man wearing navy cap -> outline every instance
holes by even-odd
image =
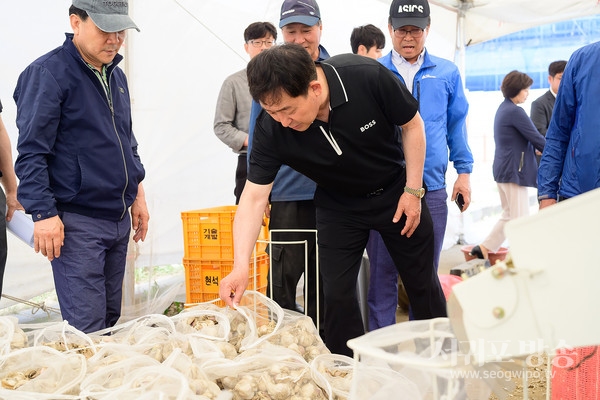
[[[389,69],[403,82],[419,102],[419,110],[425,124],[427,149],[423,179],[427,190],[424,198],[429,208],[434,226],[434,267],[437,271],[446,229],[448,212],[446,182],[445,176],[449,160],[453,162],[458,177],[452,189],[451,201],[461,194],[464,200],[461,212],[466,210],[470,203],[470,176],[473,166],[473,156],[468,144],[466,124],[468,105],[459,71],[454,63],[432,55],[426,50],[425,45],[431,22],[428,0],[394,0],[390,5],[388,28],[394,49],[378,60]],[[369,294],[370,328],[374,329],[395,323],[395,313],[397,306],[397,274],[392,260],[380,237],[375,233],[370,239],[367,249],[371,263],[371,280]]]
[[[130,95],[125,74],[117,65],[123,58],[118,52],[125,39],[127,29],[139,29],[128,15],[128,1],[74,0],[68,14],[73,33],[67,33],[63,45],[38,58],[21,73],[13,96],[17,105],[17,124],[19,132],[15,170],[19,179],[18,199],[34,221],[34,250],[41,253],[51,261],[55,286],[63,319],[85,333],[101,330],[114,325],[120,317],[123,279],[131,227],[134,241],[145,240],[149,217],[142,184],[145,172],[137,151],[138,144],[132,130]]]
[[[313,200],[316,184],[310,179],[284,164],[276,177],[271,194],[269,230],[316,230],[315,208]],[[329,54],[320,43],[322,28],[321,16],[318,4],[313,0],[285,0],[281,8],[279,28],[281,28],[284,42],[298,44],[305,48],[313,60],[320,61],[329,58]],[[272,282],[273,289],[272,298],[284,308],[296,309],[296,288],[301,277],[305,270],[305,247],[300,244],[290,244],[274,243],[269,248],[272,256],[271,275],[269,279],[269,293]],[[314,232],[299,232],[272,232],[273,241],[307,241],[308,254],[307,299],[307,313],[317,325],[317,299],[316,250]],[[254,126],[262,107],[254,100],[250,119],[248,155],[251,151]],[[319,285],[320,299],[322,304],[322,285]],[[323,309],[321,305],[319,317],[322,322]]]

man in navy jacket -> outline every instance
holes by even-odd
[[[129,17],[127,1],[111,2],[97,2],[89,0],[74,0],[69,12],[73,34],[67,34],[64,44],[33,62],[20,75],[14,95],[17,106],[18,152],[15,168],[19,180],[18,199],[34,221],[34,249],[48,258],[52,264],[55,285],[63,319],[82,332],[97,331],[114,325],[120,316],[123,279],[130,232],[133,226],[135,241],[144,240],[147,232],[149,216],[141,183],[145,173],[137,151],[137,142],[132,131],[130,98],[126,77],[117,65],[123,57],[118,54],[128,28],[138,28]]]

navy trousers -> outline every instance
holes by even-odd
[[[56,258],[51,262],[53,270],[55,286],[63,319],[76,328],[86,333],[94,332],[115,325],[120,316],[122,296],[122,284],[125,270],[127,250],[131,227],[131,220],[128,212],[121,221],[116,222],[89,217],[74,213],[60,212],[60,216],[64,225],[65,238],[60,257]]]
[[[370,265],[370,279],[368,295],[369,321],[369,330],[373,330],[396,323],[396,311],[398,303],[398,271],[379,233],[372,230],[366,248]],[[434,265],[437,272],[446,229],[448,212],[446,188],[434,191],[427,192],[424,198],[430,213],[433,223],[434,249]],[[409,314],[413,318],[412,309]]]

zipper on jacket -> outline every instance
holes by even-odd
[[[124,167],[125,177],[125,183],[122,191],[121,198],[123,206],[123,211],[121,215],[120,219],[123,219],[127,211],[127,207],[125,199],[125,196],[128,185],[128,175],[127,164],[123,148],[123,144],[120,137],[119,138],[118,130],[116,126],[114,109],[112,104],[112,99],[109,98],[108,100],[111,111],[113,126],[116,137],[119,143],[122,159]],[[112,69],[109,74],[108,81],[109,89],[107,95],[108,97],[112,92],[110,85],[112,74]]]
[[[416,98],[418,102],[418,110],[420,114],[420,81],[418,80],[414,83],[416,83],[417,94]]]
[[[519,162],[519,167],[518,171],[521,172],[524,162],[524,158],[525,152],[521,152],[520,163]]]

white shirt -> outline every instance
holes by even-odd
[[[392,62],[404,80],[407,87],[412,94],[413,88],[414,77],[421,67],[423,63],[424,59],[424,49],[418,57],[417,61],[411,64],[397,52],[394,50],[392,50]]]

